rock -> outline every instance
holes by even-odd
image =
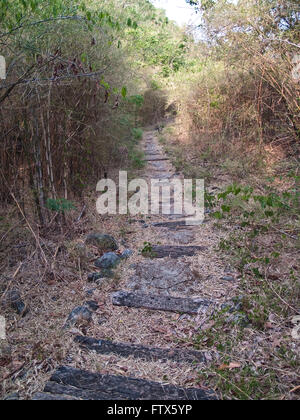
[[[159,400],[165,401],[170,400],[174,401],[181,400],[189,401],[194,400],[211,400],[219,398],[213,390],[194,388],[183,388],[168,384],[164,384],[143,379],[138,379],[133,377],[94,373],[73,368],[74,367],[60,366],[54,373],[46,384],[44,390],[44,398],[46,398],[45,393],[48,394],[73,397],[78,399],[99,401],[108,400],[118,401]]]
[[[88,244],[95,245],[98,249],[100,251],[115,251],[118,249],[118,245],[116,241],[111,235],[99,233],[93,233],[89,235],[88,235],[86,239],[86,244]]]
[[[85,293],[87,297],[92,297],[96,291],[98,289],[94,288],[92,289],[85,290],[87,291]]]
[[[114,274],[110,269],[104,269],[100,272],[94,273],[89,274],[88,277],[88,281],[91,282],[96,282],[101,279],[107,278],[111,278],[115,275]]]
[[[85,302],[85,306],[87,306],[90,310],[95,312],[96,311],[99,309],[99,306],[97,302],[92,300],[90,301]]]
[[[65,329],[75,325],[79,323],[90,323],[92,320],[92,313],[88,307],[86,306],[79,306],[75,308],[74,308],[70,314],[64,326],[64,330]]]
[[[177,362],[196,363],[206,363],[206,352],[187,349],[165,348],[158,348],[129,343],[114,342],[110,340],[101,339],[101,340],[90,337],[80,336],[76,336],[74,341],[79,344],[81,348],[100,354],[115,354],[125,358],[130,357],[151,361],[163,361],[172,360]]]
[[[138,265],[135,263],[129,265],[129,269],[133,269],[132,270],[137,268]]]
[[[247,327],[250,323],[250,321],[246,314],[239,313],[235,313],[237,314],[233,314],[228,317],[227,322],[235,324],[240,326],[243,328]]]
[[[14,393],[9,394],[3,398],[5,399],[3,400],[9,401],[16,400],[20,400],[20,396],[19,396],[18,392],[14,392]]]
[[[107,323],[107,319],[105,318],[99,318],[98,321],[98,325],[103,325],[106,321]]]
[[[182,245],[188,245],[192,243],[195,239],[195,234],[191,230],[185,229],[180,229],[176,230],[172,229],[163,229],[163,231],[161,237],[165,239],[170,243],[178,243]]]
[[[203,251],[207,248],[200,246],[182,246],[160,245],[156,245],[151,247],[151,251],[144,253],[143,256],[153,258],[164,258],[168,257],[176,259],[185,256],[193,256],[197,254],[197,252]]]
[[[21,297],[21,295],[18,289],[13,289],[9,291],[8,292],[6,296],[6,303],[12,307],[18,314],[24,316],[28,313],[28,309],[23,301]]]
[[[230,281],[235,281],[235,278],[232,276],[227,275],[225,276],[224,276],[220,279],[222,280],[232,282]]]
[[[243,296],[238,297],[234,298],[233,299],[223,304],[222,303],[221,309],[226,312],[231,313],[237,312],[242,310],[243,306]]]
[[[123,259],[127,259],[135,253],[133,251],[129,249],[125,249],[121,255],[122,260]]]
[[[112,252],[110,252],[103,255],[103,256],[98,259],[97,259],[95,263],[96,267],[104,269],[109,269],[114,268],[121,262],[121,258],[119,256]]]
[[[136,308],[142,308],[160,311],[167,311],[191,314],[194,315],[205,314],[214,307],[214,302],[203,299],[178,298],[169,296],[154,295],[147,293],[132,293],[120,290],[120,291],[111,294],[112,304],[116,306],[124,306]]]
[[[240,297],[233,298],[231,301],[227,302],[221,306],[221,310],[226,312],[226,322],[228,323],[232,323],[238,325],[242,327],[247,327],[250,323],[250,321],[246,314],[242,313],[243,307],[243,296],[238,296]]]
[[[182,296],[187,295],[189,296],[196,293],[198,280],[194,275],[189,265],[182,262],[171,260],[173,261],[150,260],[150,261],[146,260],[142,262],[134,265],[135,271],[134,275],[130,277],[130,281],[127,286],[130,291],[139,291],[147,293],[169,295],[170,292],[174,292]]]

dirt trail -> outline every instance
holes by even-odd
[[[213,314],[222,304],[237,295],[237,281],[230,267],[216,255],[215,247],[220,239],[220,232],[215,232],[212,223],[208,221],[199,226],[186,226],[184,217],[177,215],[162,216],[158,215],[131,222],[137,227],[129,246],[135,254],[122,264],[118,273],[121,279],[117,286],[111,287],[108,280],[106,289],[101,291],[103,322],[89,330],[89,337],[78,336],[69,356],[70,366],[58,369],[45,386],[44,392],[35,394],[34,399],[209,399],[216,398],[214,391],[206,389],[206,383],[200,383],[198,374],[202,366],[218,363],[218,354],[205,348],[205,343],[201,344],[198,351],[191,345],[193,336],[210,321]],[[146,179],[168,180],[174,178],[182,178],[181,174],[177,173],[158,142],[156,130],[145,131],[143,143],[147,165],[145,169]],[[145,242],[149,246],[143,256],[140,251],[145,247]]]

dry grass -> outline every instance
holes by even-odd
[[[208,224],[209,233],[213,232],[212,241],[216,248],[209,251],[208,265],[212,253],[221,261],[226,261],[238,271],[239,280],[233,289],[233,294],[243,296],[244,301],[241,313],[250,319],[250,324],[246,328],[226,323],[226,313],[215,316],[214,325],[206,330],[195,334],[190,342],[199,346],[218,350],[224,365],[237,362],[241,365],[239,369],[231,369],[219,370],[215,367],[204,370],[203,375],[221,391],[224,398],[235,399],[299,399],[299,394],[296,389],[300,379],[300,354],[298,341],[292,338],[293,325],[292,320],[299,310],[300,287],[299,280],[299,225],[294,212],[282,215],[280,221],[269,228],[267,232],[263,232],[253,237],[249,237],[250,229],[241,229],[239,225],[240,209],[241,201],[231,201],[233,216],[227,220]],[[270,183],[279,192],[288,191],[295,183],[287,174],[295,167],[296,159],[287,155],[287,151],[282,144],[265,146],[262,154],[252,143],[247,151],[231,148],[229,141],[224,153],[214,153],[213,147],[218,148],[218,142],[213,139],[191,137],[189,141],[182,139],[182,127],[179,120],[170,127],[166,127],[161,137],[161,141],[177,168],[187,176],[205,177],[207,191],[216,194],[234,182],[253,186],[257,194],[265,194]],[[205,285],[201,282],[205,291],[212,289],[216,295],[219,288],[215,281],[208,280]],[[245,206],[245,210],[259,212],[257,205],[253,207]],[[261,278],[256,276],[252,270],[256,268],[263,274]],[[264,225],[264,221],[257,216],[256,222]],[[270,258],[270,262],[265,267],[264,258]],[[245,168],[244,161],[250,160]]]

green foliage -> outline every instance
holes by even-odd
[[[133,128],[132,130],[132,134],[135,140],[141,140],[143,136],[143,130],[140,128]]]
[[[128,100],[129,103],[132,104],[136,105],[137,109],[141,108],[144,102],[144,97],[141,95],[133,95],[129,97]]]
[[[129,158],[134,169],[142,169],[145,165],[144,157],[144,153],[142,151],[136,150],[135,148],[130,152],[129,157]]]
[[[140,252],[145,258],[154,258],[155,256],[155,252],[153,250],[153,245],[149,242],[144,242],[144,246]]]
[[[46,206],[48,209],[54,212],[64,213],[64,212],[72,210],[76,208],[74,204],[70,201],[63,198],[57,199],[50,199],[50,197],[47,201]]]

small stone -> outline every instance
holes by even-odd
[[[99,309],[99,306],[97,302],[95,301],[87,301],[86,303],[85,301],[85,306],[86,306],[91,310],[95,312],[96,311]]]
[[[119,256],[112,252],[110,252],[103,255],[103,256],[98,259],[97,259],[95,263],[96,267],[104,269],[109,269],[114,268],[120,263],[121,259]]]
[[[127,259],[135,253],[133,251],[129,249],[125,249],[121,255],[122,260],[123,259]]]
[[[241,311],[243,307],[243,297],[241,296],[239,297],[233,298],[233,299],[223,304],[222,303],[221,309],[224,311],[231,313]]]
[[[89,274],[88,277],[88,281],[91,282],[98,282],[98,280],[106,278],[111,278],[115,275],[114,274],[110,269],[104,269],[100,272],[94,273]]]
[[[69,327],[77,324],[78,323],[83,323],[81,322],[90,323],[92,320],[92,314],[88,307],[86,306],[79,306],[75,308],[74,308],[70,314],[65,324],[64,328],[69,328]]]
[[[137,264],[136,263],[132,263],[134,264],[129,265],[129,269],[132,269],[133,270],[137,268]]]
[[[139,221],[136,219],[129,219],[128,222],[130,224],[136,223]]]
[[[86,239],[86,244],[88,244],[95,245],[98,249],[100,251],[115,251],[118,249],[118,245],[115,239],[110,235],[99,233],[93,233],[89,235],[88,235]]]
[[[15,289],[11,289],[13,290],[8,291],[6,298],[6,302],[20,315],[24,316],[28,313],[28,309],[27,309],[25,304],[22,299],[19,290]]]
[[[90,297],[94,295],[94,294],[97,289],[95,287],[94,289],[90,289],[86,291],[86,296]]]
[[[250,321],[246,314],[239,313],[235,313],[237,314],[233,314],[228,318],[227,322],[231,322],[232,323],[240,326],[244,328],[248,326],[250,323]]]
[[[108,320],[104,318],[103,318],[99,318],[98,323],[98,325],[102,325]]]
[[[220,279],[222,280],[232,282],[230,281],[235,281],[235,278],[232,276],[228,276],[230,275],[226,276],[228,275],[224,276]]]

